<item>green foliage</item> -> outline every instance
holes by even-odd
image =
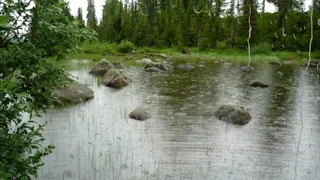
[[[266,55],[271,53],[272,52],[272,48],[269,44],[265,43],[261,43],[259,44],[258,44],[252,47],[251,49],[251,53],[254,54],[266,54]]]
[[[0,73],[2,76],[0,79],[0,179],[28,179],[32,176],[36,177],[38,168],[44,164],[40,161],[42,157],[51,153],[54,147],[49,145],[43,145],[44,140],[42,133],[44,125],[39,124],[31,120],[34,116],[38,116],[52,105],[56,100],[53,92],[54,88],[64,83],[68,74],[63,69],[56,66],[48,57],[64,58],[68,52],[77,52],[75,46],[80,43],[79,39],[92,37],[91,31],[78,28],[78,24],[70,21],[68,17],[63,13],[68,5],[61,1],[45,1],[30,0],[28,1],[0,1],[0,14],[4,14],[0,22]],[[31,27],[28,32],[23,31],[23,27],[31,22]],[[31,3],[35,3],[35,7],[30,9]],[[18,17],[16,12],[20,12]],[[17,21],[22,18],[22,22]]]
[[[87,41],[83,43],[81,47],[82,48],[84,53],[91,54],[97,54],[101,55],[108,54],[116,54],[117,52],[118,46],[117,48],[116,44],[105,43],[95,42],[90,43]]]
[[[122,42],[121,40],[121,44],[120,42],[118,49],[119,47],[119,52],[124,53],[128,53],[132,52],[132,51],[134,48],[133,42],[132,44],[130,41],[124,40]]]
[[[117,0],[107,0],[104,5],[102,20],[99,26],[99,40],[108,43],[119,43],[123,40],[128,40],[137,46],[146,46],[159,48],[184,47],[194,48],[196,47],[203,51],[207,51],[211,49],[221,48],[221,42],[227,42],[227,48],[247,50],[248,46],[247,40],[249,35],[249,18],[252,29],[250,40],[252,47],[259,46],[259,44],[269,44],[273,51],[307,51],[310,38],[310,14],[305,13],[303,9],[303,3],[298,3],[298,1],[284,0],[279,1],[273,0],[266,0],[269,2],[274,3],[280,11],[272,13],[266,13],[261,9],[265,7],[265,0],[264,0],[261,8],[259,0],[233,0],[229,1],[225,0],[215,0],[217,1],[206,0],[140,0],[123,3],[123,1]],[[318,4],[320,0],[314,0],[314,38],[313,45],[315,51],[320,48],[320,28],[317,24],[320,14]]]
[[[96,31],[97,31],[97,21],[95,9],[94,0],[88,0],[87,11],[87,26]]]

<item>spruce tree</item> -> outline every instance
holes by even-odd
[[[87,27],[89,27],[94,30],[97,31],[97,21],[95,9],[94,0],[88,0],[87,13]]]

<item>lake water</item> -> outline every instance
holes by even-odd
[[[39,170],[39,179],[48,180],[140,180],[192,180],[234,179],[238,180],[279,179],[296,179],[311,180],[320,179],[320,81],[315,70],[309,69],[305,75],[303,67],[293,66],[276,66],[260,63],[252,73],[240,72],[239,65],[225,66],[218,64],[211,64],[204,68],[199,68],[189,71],[175,71],[170,73],[154,74],[144,72],[143,68],[135,67],[125,69],[126,74],[133,80],[130,85],[120,90],[115,90],[101,84],[100,80],[88,73],[93,64],[89,61],[80,61],[74,60],[70,71],[81,82],[93,89],[95,95],[94,99],[84,103],[60,109],[51,110],[41,119],[48,121],[44,134],[48,143],[55,145],[56,149],[52,154],[44,158],[46,165]],[[223,104],[240,104],[250,112],[252,119],[247,125],[243,126],[232,125],[217,119],[213,115],[216,109]],[[151,118],[146,121],[138,121],[129,119],[128,114],[136,107],[147,108]],[[249,83],[256,80],[267,83],[271,86],[265,89],[248,87]],[[276,71],[280,71],[285,75],[281,78]]]

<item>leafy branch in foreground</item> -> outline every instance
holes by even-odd
[[[64,14],[67,4],[63,1],[43,3],[38,3],[43,1],[31,0],[26,1],[20,0],[15,1],[9,0],[0,2],[0,78],[0,179],[29,179],[33,176],[37,177],[37,171],[39,167],[43,165],[41,158],[51,153],[54,147],[50,145],[44,146],[44,140],[42,133],[44,126],[31,120],[34,116],[38,116],[53,104],[55,100],[53,93],[54,88],[60,85],[66,78],[68,74],[61,68],[55,66],[49,59],[49,57],[55,57],[58,59],[64,59],[69,52],[76,52],[80,40],[92,38],[95,34],[87,29],[79,28],[78,22],[72,21]]]

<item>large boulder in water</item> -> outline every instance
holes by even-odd
[[[248,123],[251,119],[251,117],[249,113],[245,111],[243,107],[239,106],[231,105],[223,105],[215,112],[215,116],[219,119],[223,121],[234,124],[238,124],[243,125]]]
[[[104,76],[103,80],[103,84],[110,87],[117,88],[121,88],[128,85],[129,83],[129,79],[123,74],[121,70],[117,69],[110,69]]]
[[[141,108],[137,108],[133,110],[129,115],[129,117],[133,119],[142,121],[148,119],[149,117],[148,113],[143,109]]]
[[[55,89],[55,94],[58,99],[61,103],[68,103],[75,104],[92,99],[94,96],[94,94],[92,90],[86,86],[75,81],[65,87],[62,87]]]
[[[99,76],[103,76],[108,70],[113,68],[113,64],[108,61],[109,60],[103,59],[99,61],[96,65],[89,73],[95,75]]]

